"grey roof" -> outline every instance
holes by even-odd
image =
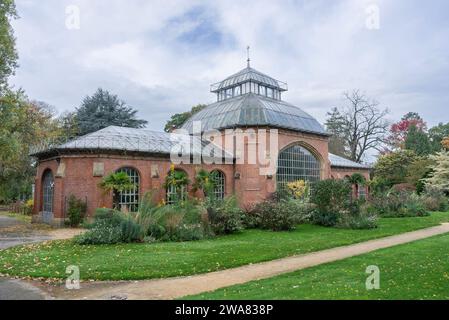
[[[252,93],[242,95],[213,103],[194,115],[181,127],[192,133],[193,121],[201,121],[202,130],[206,131],[214,129],[221,129],[248,126],[254,126],[258,125],[289,129],[297,131],[315,133],[323,135],[328,135],[322,125],[313,117],[299,108],[283,101],[270,98]]]
[[[174,147],[180,143],[184,145],[189,144],[191,147],[195,139],[199,141],[199,138],[188,135],[153,131],[146,129],[140,129],[114,126],[110,126],[62,144],[42,145],[32,151],[32,155],[36,156],[54,150],[62,151],[67,150],[110,150],[165,154],[170,154]],[[231,158],[233,156],[214,145],[202,142],[203,148],[215,148],[222,151],[225,158]],[[192,152],[192,154],[198,154],[202,151],[197,152]]]
[[[339,156],[329,153],[329,160],[331,164],[332,167],[355,168],[358,169],[371,169],[370,165],[358,163]]]
[[[235,85],[246,82],[250,80],[257,83],[264,84],[269,87],[275,88],[281,91],[287,91],[287,84],[281,81],[275,79],[254,69],[250,67],[248,67],[230,76],[224,80],[215,84],[211,85],[211,92],[216,92],[220,90],[235,86]]]

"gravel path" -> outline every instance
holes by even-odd
[[[325,263],[339,260],[381,249],[422,239],[449,232],[449,222],[438,226],[356,244],[281,259],[262,263],[254,264],[216,272],[185,277],[127,282],[105,282],[81,283],[81,290],[66,290],[62,287],[53,288],[52,295],[62,299],[172,299],[214,290],[221,288],[254,280],[262,279]]]

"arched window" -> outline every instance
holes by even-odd
[[[320,162],[310,151],[299,145],[294,145],[285,149],[279,153],[278,162],[277,173],[276,177],[278,186],[294,181],[301,180],[312,182],[320,179]]]
[[[187,198],[187,186],[185,185],[177,185],[169,184],[168,186],[167,184],[166,195],[166,203],[169,204],[175,204],[179,202],[180,201],[185,201]],[[176,172],[182,173],[187,176],[187,173],[184,171],[179,169],[175,169],[175,173]]]
[[[44,222],[46,222],[46,216],[48,215],[52,215],[53,213],[53,206],[54,184],[54,179],[51,170],[46,170],[43,175],[42,182],[42,209],[44,217]]]
[[[223,172],[219,170],[214,170],[211,172],[214,180],[214,188],[213,193],[216,199],[224,199],[225,195],[225,176]]]
[[[120,192],[119,191],[118,200],[119,208],[125,207],[130,212],[137,212],[139,203],[139,182],[140,180],[138,171],[133,168],[128,167],[124,167],[117,170],[116,172],[125,172],[129,176],[131,180],[134,185],[134,188]]]

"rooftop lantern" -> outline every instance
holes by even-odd
[[[217,101],[222,101],[250,93],[252,93],[270,98],[276,100],[281,100],[281,93],[288,90],[287,83],[277,80],[250,67],[249,47],[247,47],[248,53],[247,64],[246,68],[220,82],[211,85],[211,92],[217,94]]]

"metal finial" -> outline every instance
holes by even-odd
[[[247,66],[249,69],[250,65],[250,46],[247,46]]]

